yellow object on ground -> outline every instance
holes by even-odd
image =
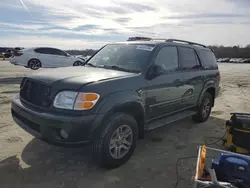
[[[239,131],[237,132],[242,132],[249,133],[250,136],[250,131],[243,130],[237,129],[233,127],[228,123],[227,122],[225,126],[226,130],[226,140],[225,145],[228,150],[234,152],[242,154],[249,154],[250,152],[248,150],[238,146],[233,143],[233,135],[234,137],[232,129]]]

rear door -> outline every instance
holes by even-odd
[[[153,80],[147,80],[147,90],[146,88],[147,95],[146,100],[147,112],[147,121],[152,120],[158,118],[163,117],[174,112],[180,108],[181,104],[182,96],[180,92],[181,90],[181,83],[180,74],[181,74],[178,70],[178,54],[176,46],[165,46],[160,49],[154,61],[154,64],[159,65],[163,65],[165,68],[165,73],[152,79]]]
[[[180,63],[180,69],[182,73],[182,79],[183,85],[181,93],[182,93],[182,107],[185,108],[190,108],[196,105],[196,103],[199,97],[199,95],[202,89],[205,77],[202,73],[202,68],[199,57],[197,55],[196,51],[192,48],[179,46],[178,48]]]

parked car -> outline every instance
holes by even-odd
[[[222,62],[228,63],[230,60],[230,58],[224,58]]]
[[[12,117],[18,125],[31,134],[51,144],[72,146],[82,144],[93,144],[95,157],[99,164],[107,168],[115,168],[125,163],[132,155],[136,147],[137,138],[144,138],[144,131],[151,130],[190,116],[197,122],[205,122],[209,118],[211,110],[220,91],[220,75],[214,54],[210,49],[203,45],[191,42],[174,39],[161,40],[135,41],[109,44],[100,49],[95,55],[91,57],[85,66],[62,68],[39,71],[38,73],[27,76],[22,80],[20,87],[20,93],[12,99],[11,107]]]
[[[243,59],[239,62],[242,63],[250,63],[250,59]]]
[[[5,47],[0,47],[0,53],[2,53],[6,52],[7,48]]]
[[[4,53],[3,54],[4,58],[9,58],[13,56],[13,49],[6,49],[8,50]]]
[[[231,58],[229,62],[231,63],[235,63],[237,60],[237,58]]]
[[[47,68],[61,67],[76,66],[80,66],[83,64],[83,60],[79,58],[70,55],[63,51],[59,49],[54,48],[42,47],[38,47],[36,48],[30,48],[17,51],[14,52],[14,57],[10,59],[10,63],[16,65],[24,66],[31,69],[36,70],[40,68],[40,67]]]
[[[218,57],[217,62],[222,62],[223,60],[223,58],[219,58]]]
[[[240,58],[236,58],[238,59],[235,59],[235,63],[239,63],[244,59]]]

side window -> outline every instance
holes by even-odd
[[[67,56],[66,53],[61,50],[57,49],[54,49],[58,55],[65,56]]]
[[[201,50],[199,51],[201,59],[201,60],[205,68],[210,68],[215,69],[213,68],[218,68],[217,63],[216,57],[215,56],[213,52],[209,50]]]
[[[45,53],[44,50],[44,48],[38,48],[34,50],[35,52],[43,54]]]
[[[49,48],[49,54],[54,55],[60,55],[60,54],[57,50],[53,48]]]
[[[180,68],[183,69],[192,69],[196,68],[200,66],[199,63],[198,58],[194,50],[195,49],[183,47],[179,47],[180,59]]]
[[[67,54],[62,51],[58,49],[52,48],[49,49],[50,54],[54,55],[65,56],[67,56],[65,55]]]
[[[50,48],[38,48],[34,50],[36,52],[42,54],[52,54],[50,52]]]
[[[177,48],[173,46],[169,46],[167,47],[163,47],[158,54],[155,60],[155,64],[158,65],[163,65],[167,71],[171,71],[177,69],[178,67],[178,55]]]
[[[59,50],[62,56],[67,56],[67,54],[63,51]]]

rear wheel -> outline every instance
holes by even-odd
[[[106,123],[103,131],[97,139],[94,144],[94,153],[95,157],[100,165],[106,168],[114,168],[118,167],[127,162],[132,155],[136,147],[136,143],[138,132],[137,123],[133,117],[129,115],[122,113],[118,113],[113,115],[112,115]]]
[[[36,70],[40,68],[41,66],[41,62],[37,59],[31,59],[28,63],[28,67],[32,69],[32,70]]]
[[[207,121],[208,117],[209,118],[211,111],[212,107],[213,99],[210,93],[206,92],[203,97],[200,105],[198,108],[197,114],[192,117],[195,122],[201,123]]]

